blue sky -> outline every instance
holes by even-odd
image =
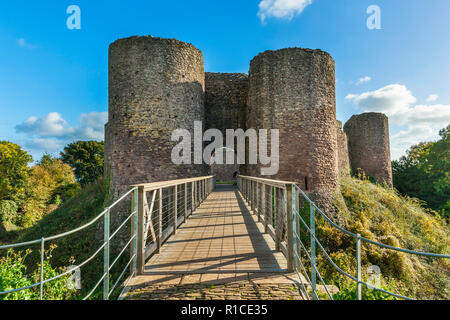
[[[32,153],[36,161],[45,151],[55,154],[68,142],[78,139],[102,139],[108,101],[107,81],[108,45],[118,38],[136,35],[149,35],[179,39],[193,44],[203,51],[206,71],[219,72],[248,72],[249,62],[259,52],[287,47],[317,48],[329,52],[336,61],[337,117],[344,122],[353,114],[369,111],[386,112],[390,119],[392,157],[397,158],[411,145],[420,141],[436,139],[439,129],[450,123],[450,0],[410,0],[406,1],[378,0],[304,0],[152,1],[105,1],[21,0],[0,3],[0,139],[14,141]],[[81,10],[81,30],[69,30],[65,24],[69,15],[65,12],[69,5],[78,5]],[[369,16],[366,11],[370,5],[378,5],[381,10],[381,30],[369,30],[365,24]]]

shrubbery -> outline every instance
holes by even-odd
[[[32,250],[28,250],[24,253],[20,251],[16,252],[12,250],[8,250],[7,255],[0,259],[0,292],[8,291],[19,288],[29,286],[40,281],[40,264],[37,264],[35,269],[29,273],[25,260]],[[58,279],[45,283],[43,287],[43,299],[50,300],[60,300],[69,299],[71,295],[76,292],[67,285],[71,274],[67,274]],[[40,290],[39,285],[31,288],[18,291],[4,295],[0,295],[0,300],[38,300],[40,297]],[[52,252],[55,248],[54,246],[45,252],[45,258],[43,267],[44,271],[44,280],[52,278],[66,271],[62,268],[53,268],[49,262]]]
[[[347,177],[342,177],[340,184],[340,193],[337,197],[336,204],[340,224],[353,233],[358,233],[369,239],[393,246],[420,251],[448,254],[449,250],[449,230],[447,222],[437,213],[431,210],[423,208],[420,202],[399,195],[395,190],[371,183],[370,181]],[[376,265],[380,267],[384,283],[396,293],[402,294],[420,299],[447,299],[450,295],[450,263],[445,259],[427,258],[386,249],[363,242],[361,250],[363,272],[371,265]],[[356,275],[356,240],[342,233],[320,217],[317,221],[317,232],[319,239],[335,263],[349,274]],[[317,248],[319,269],[327,284],[334,284],[341,288],[351,288],[352,281],[341,275],[334,269],[323,254]],[[309,212],[306,207],[305,213]]]
[[[392,162],[394,184],[395,188],[405,195],[423,200],[426,206],[439,212],[440,214],[448,219],[450,218],[450,125],[440,132],[441,139],[436,142],[421,143],[410,148],[407,155],[400,158],[400,160]]]

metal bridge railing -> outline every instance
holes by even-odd
[[[212,191],[214,187],[214,176],[206,176],[204,177],[167,181],[137,185],[135,204],[138,215],[137,229],[138,239],[135,249],[137,257],[135,273],[139,275],[143,273],[145,261],[154,253],[159,253],[162,245],[172,234],[176,234],[178,228],[194,211]]]
[[[303,287],[304,294],[309,298],[308,290],[302,280],[301,273],[311,288],[312,299],[319,299],[317,288],[317,280],[319,280],[329,298],[333,298],[317,266],[316,256],[317,246],[334,269],[344,276],[357,283],[357,299],[362,300],[362,285],[367,287],[401,299],[412,300],[412,298],[397,294],[372,285],[362,280],[361,257],[361,246],[363,242],[391,250],[428,257],[449,259],[450,255],[446,255],[409,250],[388,245],[371,240],[349,231],[336,224],[293,182],[266,179],[244,176],[238,176],[238,188],[250,207],[258,216],[258,220],[264,223],[266,232],[270,233],[276,244],[277,250],[281,250],[287,259],[289,272],[296,272]],[[354,276],[341,269],[332,259],[316,236],[316,213],[323,217],[328,224],[356,240],[356,264],[357,274]],[[307,202],[309,209],[309,226],[300,213],[300,198]],[[304,227],[309,234],[309,249],[301,240],[300,226]],[[301,256],[302,251],[310,266],[310,272],[308,272]],[[276,225],[275,221],[280,221]]]
[[[85,266],[103,251],[103,273],[98,281],[83,299],[89,299],[99,286],[103,282],[103,299],[107,301],[120,282],[126,271],[130,266],[130,277],[124,282],[124,288],[132,277],[143,272],[145,261],[152,253],[158,252],[162,244],[197,207],[208,195],[212,190],[214,185],[213,176],[167,181],[137,185],[133,187],[88,223],[75,229],[56,235],[25,242],[0,246],[0,250],[40,244],[40,281],[30,285],[1,292],[0,296],[40,286],[40,300],[44,299],[44,284],[51,282],[74,272],[72,268],[46,280],[45,278],[44,266],[45,244],[50,241],[63,238],[81,231],[91,226],[96,222],[103,218],[104,222],[104,234],[103,241],[98,249],[93,254],[77,265],[77,269]],[[110,231],[111,221],[111,212],[131,195],[131,212],[124,219],[114,232]],[[112,263],[110,257],[110,243],[127,224],[131,222],[131,235]],[[127,250],[130,247],[130,257],[112,287],[110,289],[110,276],[111,270]],[[152,201],[148,205],[146,195],[147,191],[152,193]],[[157,206],[158,216],[151,216]],[[155,217],[158,230],[155,236]],[[160,205],[155,206],[156,200]]]

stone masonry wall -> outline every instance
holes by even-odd
[[[348,136],[349,146],[349,155],[352,169],[356,173],[360,170],[364,171],[366,175],[373,177],[377,182],[381,183],[384,181],[390,186],[392,186],[392,171],[390,153],[389,130],[388,120],[387,116],[381,113],[366,113],[359,115],[353,115],[344,126],[344,130]]]
[[[328,53],[322,51],[296,48],[289,48],[276,51],[267,51],[258,55],[251,61],[249,76],[250,83],[247,116],[247,128],[271,128],[280,130],[280,169],[278,175],[265,177],[297,182],[300,187],[308,193],[325,210],[331,212],[334,195],[338,182],[337,144],[335,98],[335,68],[334,61]],[[260,176],[260,165],[248,165],[248,175]]]
[[[105,128],[105,160],[106,172],[111,178],[111,189],[114,198],[129,189],[130,185],[141,183],[204,175],[206,171],[204,165],[174,165],[171,160],[171,150],[176,143],[170,141],[173,129],[181,128],[190,130],[193,137],[194,120],[204,121],[204,69],[202,53],[192,45],[176,40],[149,37],[134,37],[117,40],[109,46],[109,120]]]
[[[342,129],[342,122],[337,120],[336,122],[337,130],[337,137],[338,159],[338,171],[340,175],[350,175],[350,163],[348,151],[348,140],[347,135]]]
[[[205,129],[215,128],[222,131],[224,138],[224,146],[226,143],[225,137],[226,133],[226,129],[236,129],[240,128],[245,130],[246,120],[246,105],[248,93],[248,75],[239,73],[213,73],[207,72],[205,75]],[[233,180],[233,173],[240,169],[235,157],[235,164],[215,164],[211,166],[211,173],[216,175],[217,181],[229,181]],[[223,152],[225,162],[225,153],[230,151]]]

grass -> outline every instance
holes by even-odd
[[[64,203],[51,213],[47,215],[34,226],[30,228],[22,230],[9,237],[14,242],[21,242],[38,239],[62,233],[81,226],[89,222],[102,212],[108,200],[108,186],[105,180],[101,179],[87,186],[78,194]],[[85,229],[60,239],[46,242],[46,249],[51,245],[57,245],[56,249],[54,249],[50,263],[55,267],[66,267],[73,264],[74,259],[75,265],[80,263],[90,256],[101,246],[103,239],[103,219],[99,219],[97,222]],[[103,270],[103,254],[101,251],[91,262],[81,268],[82,289],[73,298],[77,299],[87,294],[90,290],[101,277]],[[30,248],[32,252],[27,259],[31,273],[33,271],[31,267],[35,265],[39,258],[40,248],[40,244]],[[101,283],[99,289],[92,297],[98,297],[102,288]],[[112,274],[117,273],[117,270],[113,270]],[[116,257],[110,257],[112,261]]]
[[[364,180],[348,177],[342,177],[340,184],[340,192],[337,196],[335,205],[337,209],[340,224],[353,233],[358,233],[369,239],[393,246],[420,251],[449,254],[449,230],[447,222],[436,212],[424,208],[422,203],[418,200],[401,196],[396,190]],[[362,262],[363,278],[367,278],[364,271],[371,265],[376,265],[381,268],[383,286],[395,292],[419,299],[450,299],[450,265],[448,259],[428,258],[381,248],[367,243],[362,243]],[[344,234],[323,220],[318,218],[317,229],[319,239],[337,265],[352,275],[356,275],[356,244],[353,238]],[[350,285],[348,280],[336,272],[323,255],[318,256],[320,270],[327,284],[334,284],[342,288]]]
[[[376,241],[409,249],[447,254],[449,250],[449,230],[447,222],[434,211],[424,209],[420,201],[400,196],[395,190],[363,180],[343,176],[340,183],[340,192],[337,196],[335,205],[337,209],[340,224],[349,230]],[[418,299],[449,299],[450,279],[450,264],[445,259],[425,258],[384,249],[368,244],[362,244],[363,279],[366,279],[365,271],[368,266],[375,264],[381,268],[383,287]],[[102,211],[109,198],[107,181],[100,180],[84,188],[80,193],[43,218],[37,225],[28,229],[4,232],[1,241],[5,243],[38,239],[43,236],[53,235],[76,228],[90,221]],[[101,218],[97,223],[82,231],[62,239],[48,243],[46,247],[56,243],[58,247],[53,251],[51,263],[53,267],[67,267],[73,258],[76,264],[83,261],[99,248],[103,240],[103,222]],[[356,275],[356,247],[354,239],[341,233],[322,219],[317,220],[317,234],[321,242],[336,264],[352,275]],[[83,297],[100,278],[103,271],[103,254],[101,253],[81,270],[82,282],[82,289],[75,298]],[[352,288],[350,282],[334,270],[323,255],[318,254],[318,267],[327,284],[333,284],[343,289]],[[33,248],[28,260],[31,266],[35,266],[39,255],[39,245]],[[111,287],[124,264],[119,262],[116,269],[112,269]],[[100,298],[102,284],[93,297]],[[309,241],[307,233],[303,232],[305,243]],[[112,255],[111,262],[116,257]]]

